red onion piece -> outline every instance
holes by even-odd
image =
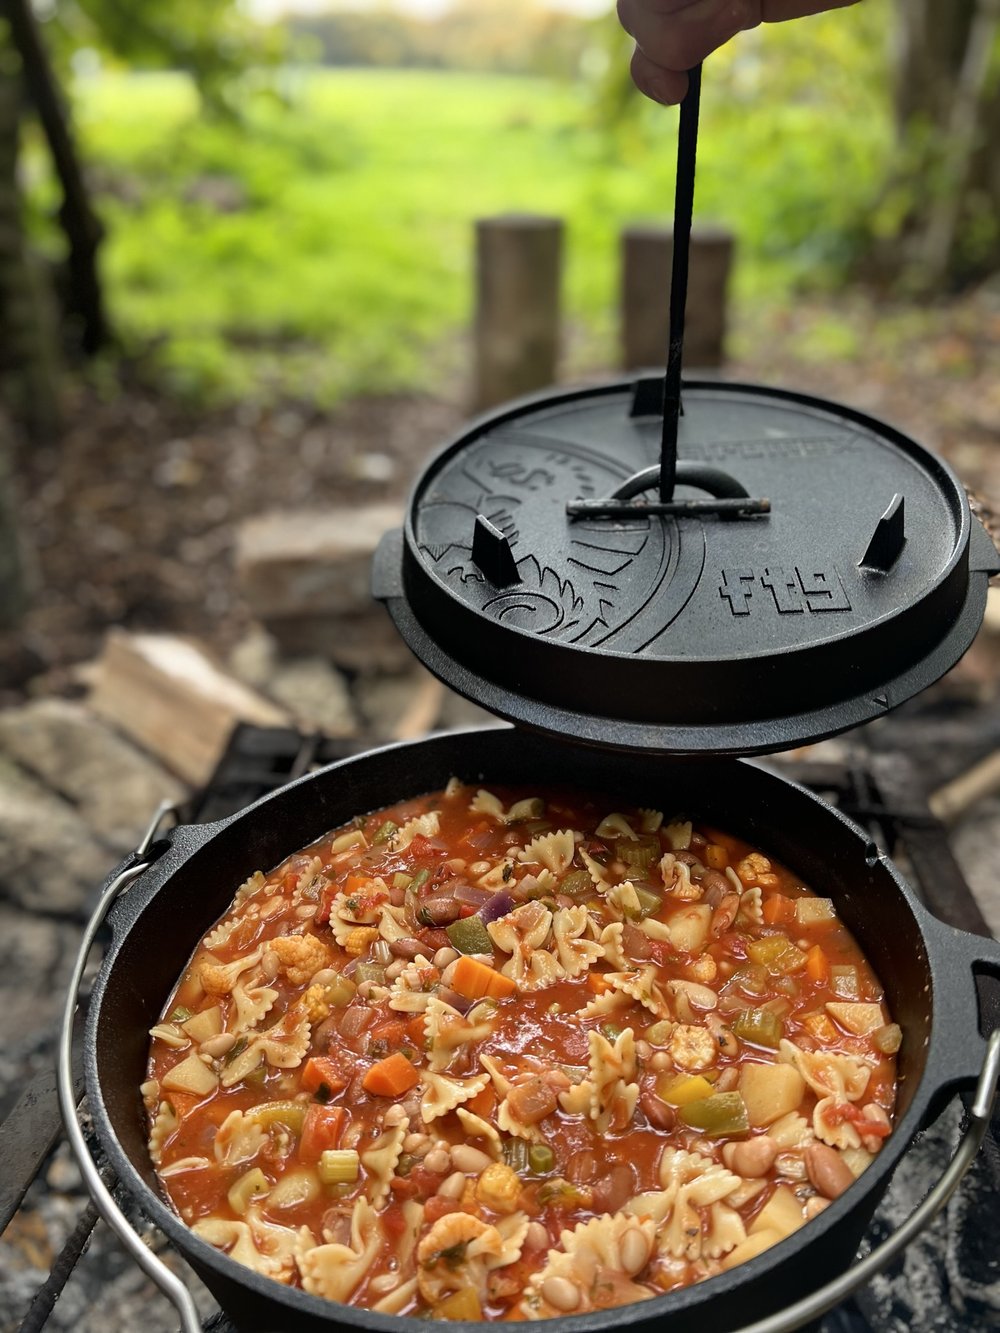
[[[468,884],[463,884],[455,888],[453,896],[460,902],[470,904],[478,909],[490,901],[494,894],[492,890],[484,889]]]
[[[440,988],[437,993],[438,998],[455,1009],[464,1016],[476,1001],[468,998],[449,988]]]
[[[515,901],[512,895],[506,891],[500,891],[492,896],[488,902],[481,908],[478,914],[484,923],[492,922],[506,915],[514,909]]]

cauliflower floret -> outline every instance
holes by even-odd
[[[277,954],[283,969],[292,985],[301,985],[311,980],[315,973],[329,964],[330,956],[328,949],[317,937],[309,935],[290,935],[276,937],[268,941],[267,947]]]
[[[671,1035],[668,1047],[669,1053],[677,1066],[684,1070],[694,1072],[706,1070],[712,1067],[717,1057],[718,1051],[717,1045],[710,1031],[706,1028],[698,1025],[678,1024]]]

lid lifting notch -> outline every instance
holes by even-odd
[[[680,107],[676,176],[667,365],[663,381],[645,379],[636,383],[631,415],[663,414],[660,462],[635,473],[606,499],[570,501],[565,508],[569,518],[635,517],[639,515],[706,516],[714,513],[724,520],[768,515],[771,507],[769,499],[753,499],[740,483],[723,470],[677,459],[679,419],[683,412],[681,389],[690,239],[693,209],[702,67],[700,63],[689,71],[689,90]],[[675,487],[679,483],[706,491],[712,499],[675,499]],[[653,502],[636,498],[656,485],[659,494]]]

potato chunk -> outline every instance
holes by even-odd
[[[165,1090],[191,1093],[195,1095],[203,1096],[215,1090],[218,1085],[218,1077],[197,1055],[192,1054],[171,1069],[161,1080],[161,1088]]]
[[[789,1064],[751,1064],[744,1066],[740,1076],[739,1089],[743,1096],[751,1125],[757,1128],[769,1125],[783,1116],[797,1109],[802,1099],[805,1088],[804,1080],[795,1067]]]

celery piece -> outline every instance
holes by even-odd
[[[249,1044],[249,1039],[244,1036],[238,1039],[228,1053],[224,1058],[224,1063],[228,1065],[239,1055],[243,1053]]]
[[[740,1040],[772,1049],[777,1049],[783,1033],[783,1023],[780,1017],[771,1010],[764,1008],[753,1008],[739,1011],[731,1025],[733,1032]]]
[[[616,838],[614,845],[616,857],[626,865],[629,876],[644,877],[653,864],[659,861],[662,854],[659,838],[646,836],[637,838]]]
[[[365,982],[371,982],[382,986],[385,981],[385,965],[371,962],[360,962],[357,967],[354,974],[359,986]]]
[[[356,986],[348,977],[338,976],[324,988],[325,997],[332,1006],[339,1008],[348,1006],[356,993]]]
[[[553,1170],[555,1165],[555,1156],[553,1150],[547,1145],[534,1144],[530,1147],[528,1155],[530,1170],[536,1174],[545,1174]]]
[[[445,929],[453,948],[464,954],[492,954],[494,946],[493,942],[481,918],[475,915],[452,922]]]
[[[398,872],[393,875],[392,886],[393,888],[405,890],[410,887],[413,881],[413,877],[403,872]]]
[[[260,1168],[254,1168],[237,1180],[227,1193],[227,1199],[234,1213],[240,1216],[245,1215],[250,1205],[267,1193],[270,1187],[269,1183]]]
[[[352,1149],[329,1149],[322,1152],[317,1169],[321,1182],[326,1185],[333,1185],[343,1183],[354,1183],[358,1180],[360,1168],[360,1160],[358,1152]]]
[[[260,1086],[264,1084],[266,1077],[267,1070],[265,1064],[261,1064],[245,1076],[241,1082],[253,1086]]]
[[[516,1137],[512,1137],[504,1141],[502,1147],[503,1161],[516,1172],[523,1172],[527,1170],[529,1165],[528,1146],[525,1140]]]
[[[190,1020],[194,1015],[192,1010],[184,1006],[179,1006],[169,1015],[169,1021],[173,1022],[180,1023]]]
[[[603,1023],[598,1026],[601,1032],[609,1042],[615,1042],[624,1030],[620,1025],[612,1023]]]
[[[420,889],[426,884],[430,877],[430,871],[425,868],[418,871],[407,888],[410,893],[419,893]]]
[[[372,840],[372,845],[382,844],[391,842],[398,829],[398,825],[391,820],[386,820],[378,828]]]
[[[498,1008],[498,1002],[491,997],[485,997],[476,1003],[466,1016],[469,1022],[474,1025],[490,1021],[495,1015]]]
[[[277,1101],[263,1104],[246,1112],[246,1117],[265,1129],[274,1124],[282,1124],[297,1134],[302,1132],[306,1107],[303,1103],[291,1101]]]
[[[640,903],[640,920],[656,914],[663,905],[663,895],[640,886],[635,886],[635,891]]]
[[[725,1137],[747,1133],[750,1128],[747,1109],[740,1092],[735,1091],[724,1093],[716,1093],[681,1107],[679,1113],[681,1120],[688,1126],[713,1136]]]
[[[481,1321],[483,1317],[481,1303],[475,1287],[467,1285],[452,1293],[433,1307],[430,1313],[432,1319],[452,1321]]]
[[[579,1189],[575,1185],[560,1177],[547,1180],[539,1189],[537,1197],[540,1204],[544,1205],[551,1204],[562,1207],[575,1207],[584,1201],[584,1197]]]
[[[722,988],[725,993],[737,988],[749,994],[760,995],[766,990],[768,982],[768,976],[766,968],[753,962],[744,964],[733,972]]]
[[[560,892],[574,899],[580,899],[588,897],[593,892],[593,882],[589,873],[584,870],[573,870],[566,875],[558,887]]]
[[[860,986],[857,970],[853,965],[832,965],[830,969],[830,982],[831,988],[838,999],[857,1001],[861,999]]]

